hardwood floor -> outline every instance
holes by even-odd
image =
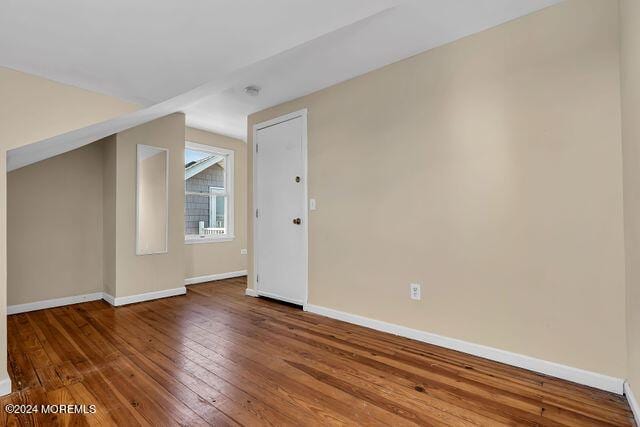
[[[1,399],[0,404],[96,404],[96,414],[50,414],[10,415],[0,408],[3,425],[253,425],[492,425],[633,425],[630,409],[622,397],[463,354],[317,316],[286,305],[244,296],[245,279],[234,279],[189,287],[188,295],[115,308],[102,301],[8,316],[10,374],[15,392]]]

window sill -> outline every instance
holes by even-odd
[[[233,241],[236,237],[233,235],[223,235],[225,236],[211,237],[206,237],[198,238],[200,237],[189,238],[185,238],[185,244],[196,244],[215,243]]]

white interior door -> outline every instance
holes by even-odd
[[[254,142],[255,181],[254,185],[256,208],[256,240],[255,245],[257,290],[260,295],[298,304],[305,304],[307,291],[307,233],[306,184],[306,117],[305,113],[297,113],[256,127]]]

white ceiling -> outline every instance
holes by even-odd
[[[540,9],[561,2],[556,0],[406,0],[397,6],[386,10],[240,70],[230,77],[223,89],[186,108],[187,121],[190,126],[221,133],[239,138],[246,139],[246,117],[252,113],[327,87],[419,53],[500,24]],[[256,85],[262,88],[261,96],[254,98],[249,96],[242,90],[249,85]]]
[[[397,0],[113,0],[102,1],[73,0],[1,0],[0,5],[0,60],[2,65],[47,77],[51,79],[108,94],[145,105],[155,104],[194,88],[214,78],[278,53],[392,6]]]
[[[248,114],[329,86],[415,54],[500,24],[557,3],[562,0],[169,0],[111,0],[102,2],[82,0],[1,0],[0,5],[0,65],[24,71],[58,81],[140,103],[147,109],[9,153],[9,166],[14,168],[91,141],[170,112],[185,111],[188,125],[244,139]],[[249,97],[242,89],[251,84],[262,87],[259,97]]]

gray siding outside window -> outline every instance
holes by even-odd
[[[209,197],[205,196],[186,195],[185,206],[185,235],[197,235],[199,231],[199,221],[204,221],[207,228],[215,226],[209,224]],[[209,187],[224,187],[224,170],[220,165],[216,164],[185,181],[185,190],[188,192],[196,192],[209,193]]]

